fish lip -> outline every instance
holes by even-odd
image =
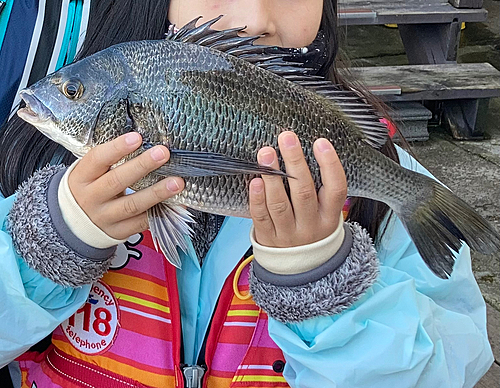
[[[19,94],[22,100],[26,103],[26,107],[18,110],[18,114],[21,118],[30,123],[34,124],[51,120],[52,121],[57,121],[54,115],[48,107],[47,107],[34,95],[32,90],[28,89],[24,89],[19,92]]]

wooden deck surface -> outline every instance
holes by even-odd
[[[393,23],[398,24],[450,23],[454,21],[473,22],[479,22],[487,20],[487,11],[484,9],[477,9],[455,8],[446,0],[339,0],[339,13],[340,23],[346,25],[376,25]]]
[[[468,99],[496,97],[500,96],[500,72],[488,63],[476,63],[474,64],[416,65],[408,66],[395,66],[351,68],[353,75],[362,79],[367,87],[377,94],[384,94],[383,99],[387,101],[443,100],[452,99]],[[393,90],[392,94],[386,90]],[[399,86],[400,92],[396,91]]]

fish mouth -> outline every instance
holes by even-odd
[[[80,158],[88,151],[88,147],[82,147],[81,143],[75,140],[70,136],[66,135],[56,128],[58,121],[49,108],[47,107],[34,95],[32,90],[28,89],[24,89],[20,92],[20,96],[26,104],[26,107],[22,108],[17,111],[18,116],[25,121],[34,126],[43,134],[53,141],[61,145],[72,152],[76,157]]]
[[[26,107],[19,109],[17,113],[24,120],[31,124],[39,124],[43,122],[52,121],[56,121],[55,117],[49,108],[46,107],[33,93],[30,89],[25,89],[20,91],[19,95],[25,103]]]

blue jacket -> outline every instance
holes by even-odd
[[[439,387],[472,387],[489,368],[493,358],[486,331],[486,312],[485,303],[472,273],[469,248],[464,246],[458,254],[453,274],[449,280],[439,279],[427,268],[399,220],[392,216],[382,241],[378,245],[378,253],[381,264],[379,277],[374,285],[350,308],[338,315],[316,318],[296,324],[283,324],[269,318],[270,335],[283,351],[287,360],[284,377],[294,387]],[[0,276],[0,365],[4,365],[50,333],[58,324],[70,316],[86,301],[89,290],[88,286],[75,289],[61,287],[44,278],[28,267],[13,249],[11,237],[6,229],[5,218],[15,198],[10,197],[0,202],[0,258],[2,265]],[[186,363],[193,363],[198,353],[222,284],[249,242],[250,220],[230,218],[223,225],[201,269],[195,257],[184,257],[184,266],[178,277]],[[403,166],[428,174],[421,166],[404,151],[398,150]],[[192,292],[198,286],[203,292]]]
[[[284,375],[291,386],[310,387],[451,387],[472,387],[491,365],[493,358],[487,337],[485,304],[472,273],[469,250],[466,246],[459,252],[452,277],[448,280],[439,279],[427,268],[399,220],[392,216],[384,237],[377,247],[381,264],[379,279],[358,302],[349,309],[337,315],[312,319],[296,324],[283,324],[269,318],[269,334],[285,353],[287,360]],[[5,365],[51,332],[78,309],[87,300],[90,285],[75,289],[62,287],[45,278],[27,266],[22,258],[15,253],[5,220],[14,200],[14,196],[0,200],[0,365]],[[43,37],[43,18],[37,0],[16,1],[10,0],[0,15],[0,123],[7,117],[19,88],[72,60],[83,37],[90,1],[71,1],[65,21],[61,17],[58,29],[46,29]],[[185,363],[192,364],[196,359],[224,280],[249,245],[250,219],[227,218],[201,268],[193,254],[184,258],[183,270],[179,272],[178,283],[181,302]],[[404,151],[399,151],[402,166],[429,174]],[[37,50],[36,39],[54,42],[49,54]],[[61,7],[61,2],[47,2],[45,12],[58,12],[47,7]]]

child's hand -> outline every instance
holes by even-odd
[[[285,189],[281,177],[267,175],[253,179],[250,185],[250,212],[254,223],[255,239],[261,245],[272,247],[289,247],[309,244],[323,239],[332,234],[338,226],[342,209],[346,199],[347,191],[347,185],[344,170],[331,143],[325,139],[318,139],[314,145],[314,154],[320,167],[322,186],[317,195],[309,168],[306,162],[297,136],[292,132],[282,132],[279,137],[278,141],[281,154],[285,163],[287,174],[297,179],[288,179],[290,188],[291,204]],[[258,154],[259,164],[279,168],[276,152],[270,147],[263,147]]]
[[[184,188],[184,182],[182,178],[176,177],[170,177],[159,182],[152,186],[130,195],[123,195],[125,189],[168,161],[170,155],[168,149],[163,146],[156,146],[131,160],[111,170],[108,169],[125,156],[138,148],[141,143],[141,136],[137,133],[129,133],[114,140],[96,147],[89,151],[79,162],[69,176],[69,186],[76,201],[92,221],[96,225],[109,236],[118,239],[124,239],[134,234],[148,229],[147,210],[158,203],[172,197]]]

